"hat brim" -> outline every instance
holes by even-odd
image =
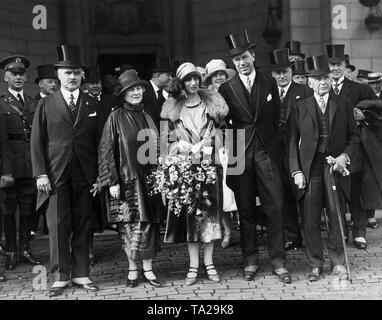
[[[84,81],[84,83],[93,83],[101,81],[101,78],[85,78]]]
[[[222,71],[226,73],[227,75],[227,79],[229,79],[233,77],[236,73],[233,69],[227,68],[225,69],[219,69],[209,73],[205,75],[202,79],[203,82],[207,82],[211,76],[217,72]]]
[[[368,83],[372,83],[379,82],[382,80],[382,77],[379,77],[381,78],[370,80],[368,80]]]
[[[345,57],[339,57],[337,58],[328,58],[328,63],[332,64],[335,63],[340,63],[345,61],[346,60]]]
[[[118,94],[117,92],[117,96],[119,96],[125,91],[130,88],[135,87],[133,86],[143,85],[146,89],[148,85],[148,82],[144,80],[137,80],[139,81],[135,81],[124,87],[121,84],[121,89],[120,87]]]
[[[232,57],[236,55],[240,54],[252,48],[255,48],[256,46],[257,45],[253,43],[247,46],[240,46],[229,50],[227,56],[228,54],[231,58]]]
[[[289,56],[290,55],[300,56],[303,60],[305,58],[305,54],[298,52],[289,52]]]
[[[266,69],[272,71],[276,71],[285,69],[289,67],[290,68],[292,68],[292,63],[283,63],[279,64],[271,64],[267,66],[266,65]]]
[[[5,71],[16,72],[20,72],[25,73],[27,69],[22,67],[15,67],[11,68],[6,68]]]
[[[318,69],[316,70],[308,71],[306,75],[309,77],[318,77],[330,74],[330,70],[324,69]]]
[[[152,73],[171,73],[172,71],[171,69],[161,68],[154,68],[156,69],[152,69],[151,72]]]
[[[298,71],[293,71],[292,69],[292,75],[305,75],[305,77],[308,73],[305,71],[306,72]]]
[[[35,79],[35,83],[38,84],[39,81],[43,79],[53,79],[58,80],[58,77],[57,76],[53,77],[54,76],[50,77],[39,77]]]
[[[69,69],[83,68],[83,69],[87,67],[79,62],[73,61],[61,61],[56,64],[54,64],[54,68],[57,70],[59,68],[71,68]]]

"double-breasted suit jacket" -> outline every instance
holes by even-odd
[[[291,118],[291,133],[289,143],[289,166],[291,175],[298,171],[302,171],[307,181],[305,185],[309,185],[310,174],[312,162],[315,155],[319,139],[319,128],[316,102],[313,95],[303,100],[296,102],[292,111]],[[359,131],[355,124],[352,104],[347,100],[330,93],[328,101],[329,115],[330,138],[331,156],[336,157],[343,153],[347,154],[351,163],[358,151]],[[345,195],[349,198],[350,192],[350,176],[337,175],[337,180]],[[299,200],[304,194],[306,189],[297,191]]]

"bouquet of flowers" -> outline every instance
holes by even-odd
[[[217,182],[217,175],[216,168],[212,165],[210,159],[202,159],[199,163],[195,163],[195,157],[192,153],[186,154],[178,153],[180,154],[171,154],[164,158],[160,157],[158,163],[158,167],[148,178],[149,185],[151,189],[151,195],[156,194],[161,194],[163,198],[168,200],[168,207],[176,216],[180,215],[182,211],[191,214],[195,212],[198,215],[205,213],[214,201],[213,197],[212,186]]]

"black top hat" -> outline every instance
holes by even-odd
[[[236,34],[230,34],[227,36],[225,38],[227,44],[229,49],[228,53],[231,57],[232,56],[239,54],[256,46],[255,43],[251,42],[249,38],[248,31],[244,29],[242,42],[240,42]]]
[[[358,73],[357,78],[366,79],[368,79],[368,74],[373,72],[371,71],[362,69],[358,69]]]
[[[85,78],[84,82],[86,83],[93,82],[97,82],[101,80],[101,76],[99,75],[98,68],[96,67],[92,67],[88,68],[85,68]]]
[[[350,70],[353,72],[354,72],[356,68],[355,67],[354,65],[350,64],[349,55],[347,54],[345,54],[345,58],[346,68],[352,69]]]
[[[0,68],[6,70],[4,71],[24,72],[26,71],[30,64],[30,62],[25,56],[19,55],[13,55],[5,58],[0,61]]]
[[[115,66],[114,71],[116,76],[119,77],[124,71],[133,69],[135,68],[131,65],[126,63],[116,67]]]
[[[56,70],[52,64],[43,64],[45,65],[40,65],[36,68],[37,70],[37,74],[38,74],[35,80],[36,85],[41,79],[58,79]]]
[[[345,56],[344,52],[345,46],[344,44],[331,44],[333,45],[328,45],[326,46],[327,50],[327,54],[329,63],[340,63],[343,61],[345,61]]]
[[[269,52],[270,63],[271,63],[267,68],[267,69],[274,70],[281,70],[291,66],[291,62],[289,60],[289,49],[285,48],[281,49],[279,49],[272,51],[274,52]]]
[[[307,68],[308,70],[307,75],[311,77],[317,77],[325,75],[330,73],[328,58],[326,54],[324,55],[319,55],[306,58]]]
[[[307,73],[305,67],[305,60],[297,60],[293,62],[292,67],[292,74],[295,75],[307,75]]]
[[[157,59],[157,61],[156,66],[150,71],[153,73],[157,73],[155,72],[162,73],[170,73],[173,71],[171,65],[170,58],[168,57],[164,57],[166,58],[161,58]]]
[[[137,71],[133,69],[129,69],[124,72],[119,76],[118,80],[120,84],[119,87],[118,91],[115,93],[119,96],[123,92],[128,89],[134,86],[143,85],[141,86],[147,87],[148,83],[144,80],[141,80],[138,75]]]
[[[56,69],[61,68],[82,68],[86,67],[81,63],[81,50],[80,46],[76,45],[62,45],[58,47],[57,46],[58,58],[59,62],[55,64],[54,65]]]
[[[300,41],[287,41],[284,47],[289,49],[289,55],[295,55],[299,56],[304,59],[305,58],[305,54],[301,53],[300,47],[301,43]]]

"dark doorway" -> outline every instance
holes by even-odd
[[[141,79],[150,80],[151,76],[150,71],[155,67],[156,61],[156,53],[140,53],[138,54],[104,54],[99,56],[97,63],[100,69],[101,76],[104,76],[108,74],[115,75],[114,69],[123,65],[124,64],[128,64],[134,67],[134,68],[138,73]]]

